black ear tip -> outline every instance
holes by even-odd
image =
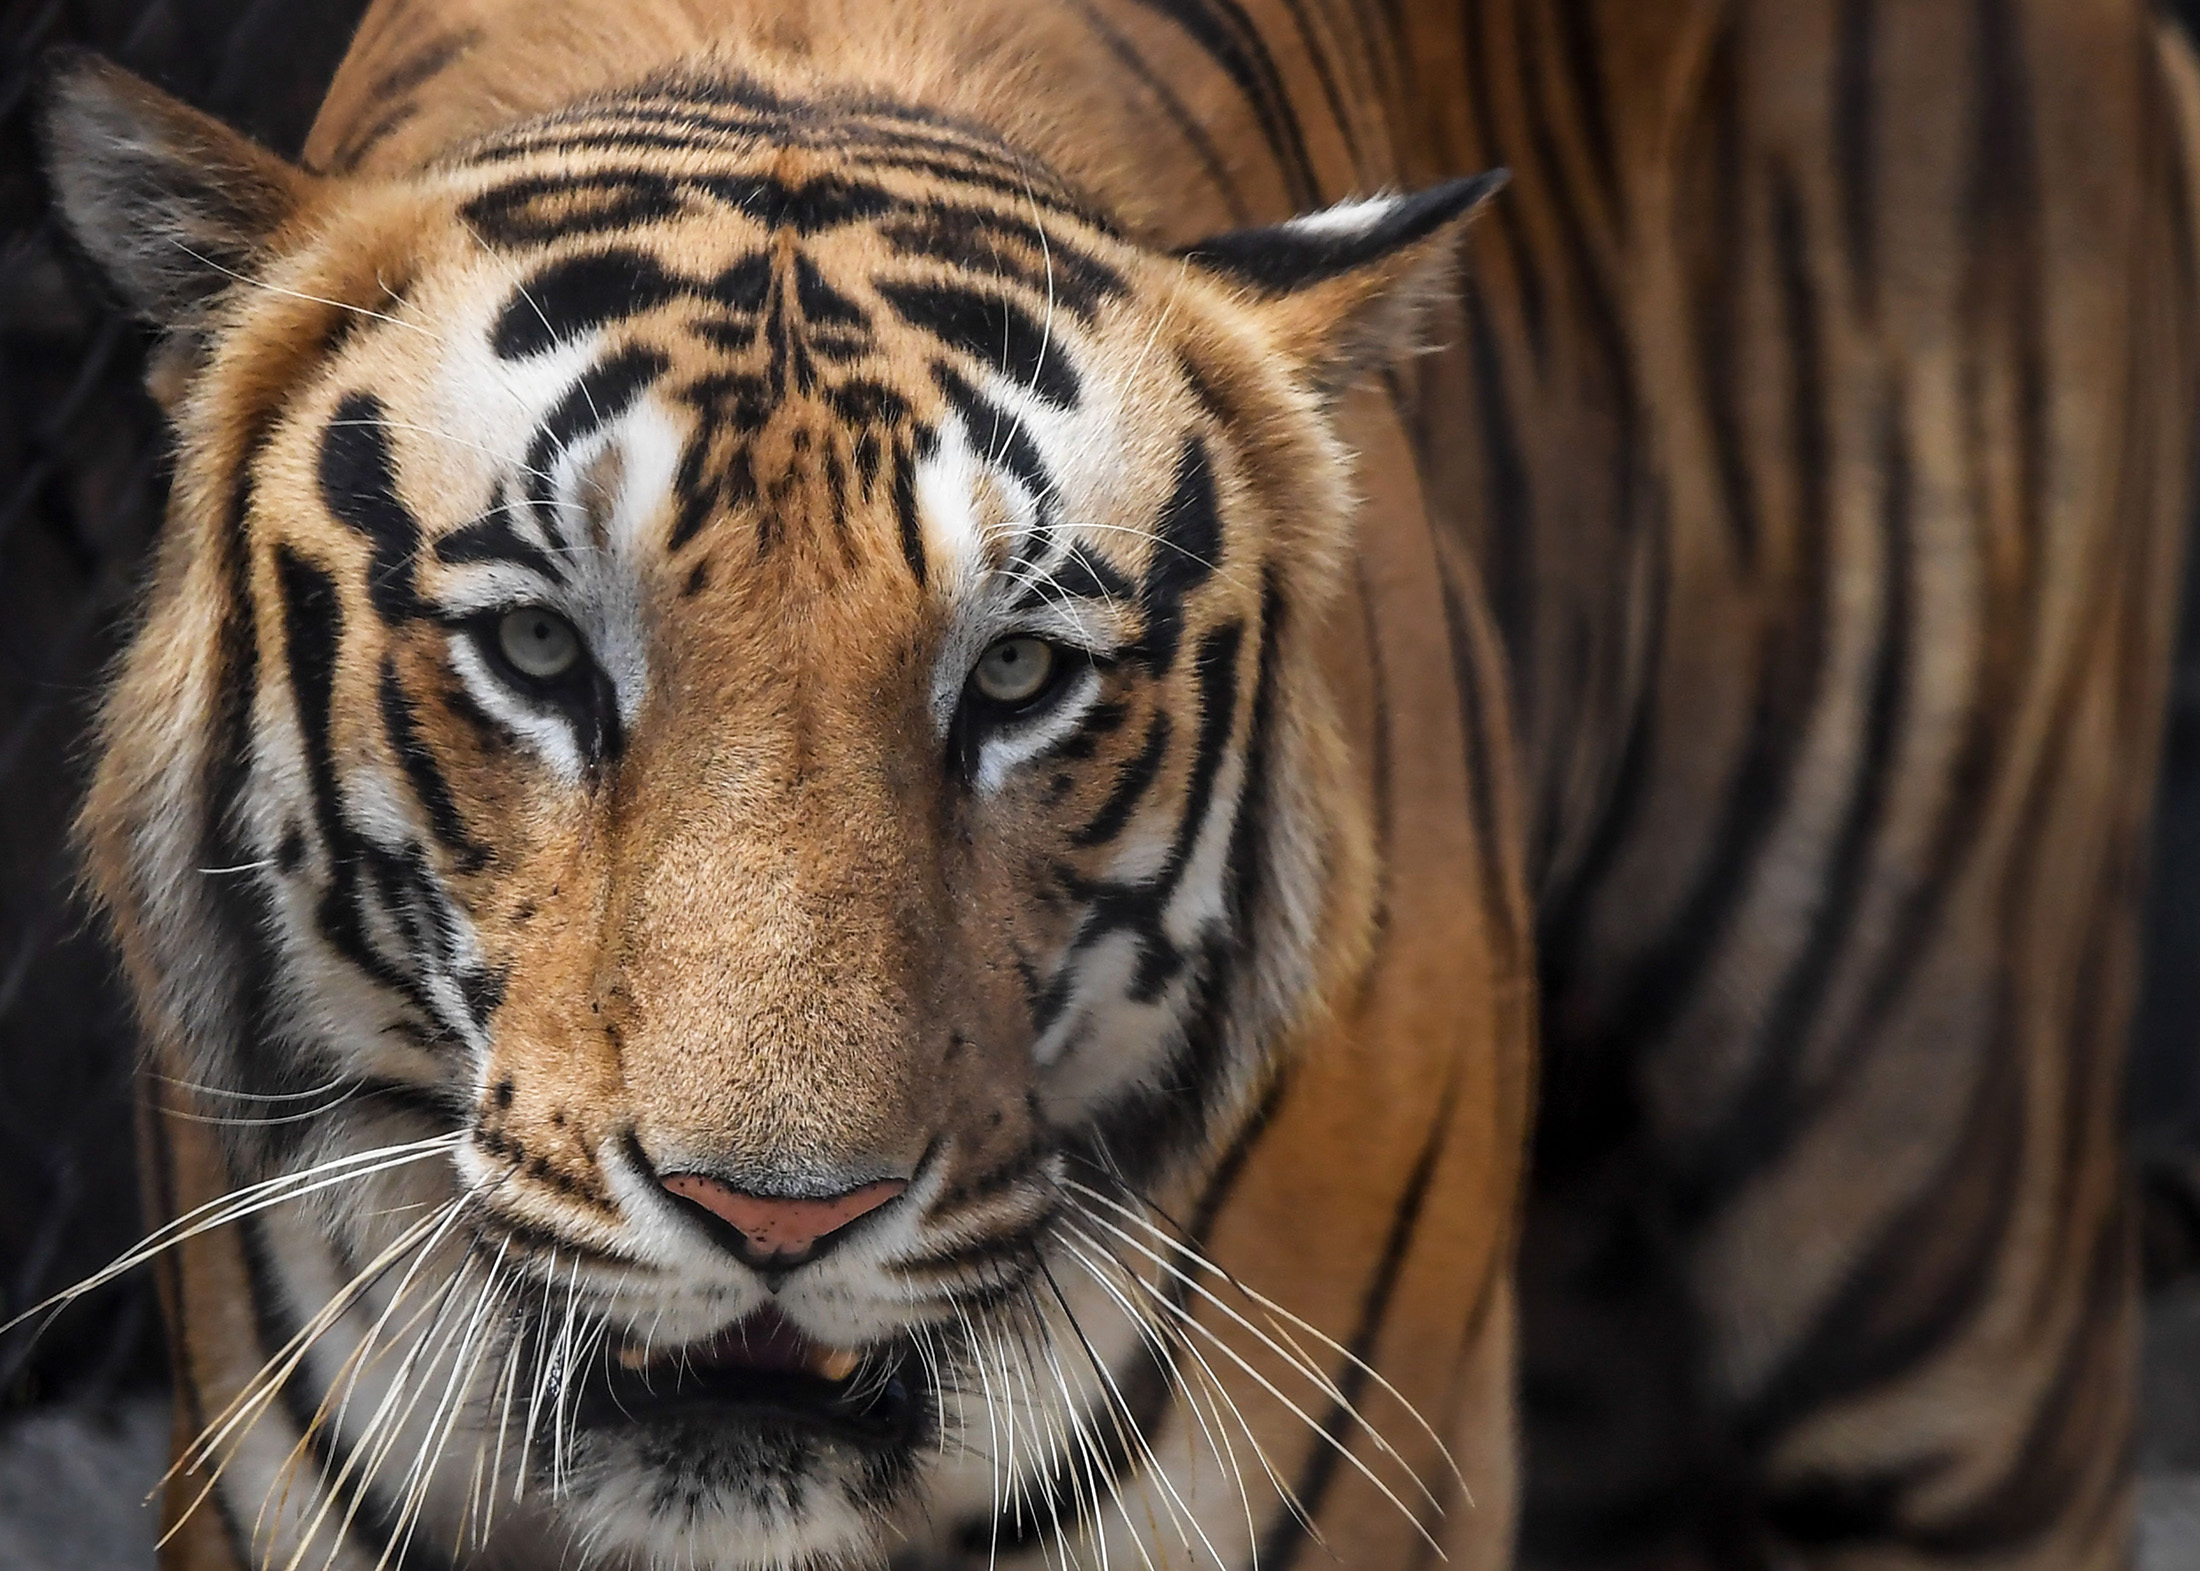
[[[39,53],[36,73],[50,86],[57,85],[82,72],[106,63],[98,52],[83,45],[64,43],[48,46]]]
[[[1496,195],[1509,183],[1511,176],[1508,168],[1498,167],[1469,176],[1458,177],[1438,183],[1420,194],[1418,201],[1425,204],[1424,215],[1431,227],[1451,221],[1473,211]]]
[[[42,89],[42,96],[49,107],[62,99],[74,97],[97,78],[120,75],[120,68],[94,50],[74,44],[60,44],[48,47],[39,55],[36,74]]]
[[[51,156],[55,140],[63,131],[66,118],[98,114],[100,107],[112,99],[115,82],[127,76],[123,70],[98,52],[76,45],[52,45],[38,56],[34,121]]]

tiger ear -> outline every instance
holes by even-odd
[[[166,348],[195,355],[211,303],[232,283],[257,271],[275,234],[298,208],[310,177],[233,130],[92,53],[58,50],[50,60],[41,124],[47,168],[60,212],[74,239],[110,280],[132,312],[168,333]]]
[[[1253,307],[1281,348],[1306,367],[1318,391],[1334,398],[1366,371],[1414,350],[1429,309],[1453,283],[1458,228],[1510,178],[1501,169],[1444,182],[1420,191],[1345,201],[1274,225],[1230,231],[1182,248],[1177,254],[1251,291]]]

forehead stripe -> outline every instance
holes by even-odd
[[[710,279],[692,279],[666,269],[645,252],[624,247],[556,260],[520,283],[499,313],[490,341],[499,357],[511,361],[542,353],[596,329],[685,297],[720,308],[733,320],[729,323],[706,318],[693,326],[713,339],[728,327],[736,339],[746,338],[754,328],[751,320],[767,303],[772,282],[771,255],[760,252],[740,258]],[[805,310],[835,324],[847,321],[853,306],[821,285],[802,287],[798,258],[798,287]]]
[[[577,184],[599,210],[585,220],[592,233],[665,221],[684,214],[693,198],[713,200],[740,208],[758,221],[808,234],[874,216],[910,202],[870,182],[842,182],[842,188],[866,194],[860,205],[811,199],[778,207],[716,177],[630,168],[601,171],[595,176],[528,176],[486,195],[514,194],[507,201],[476,198],[483,221],[476,229],[488,243],[517,247],[545,243],[574,228],[560,220],[559,196]],[[936,156],[883,143],[876,151],[852,151],[849,165],[867,175],[900,175],[993,194],[1026,208],[1033,205],[1102,232],[1109,232],[1102,217],[1049,192],[1043,179],[1031,179],[1022,170],[1003,175],[957,156]],[[590,154],[666,152],[752,158],[761,150],[756,144],[734,145],[685,127],[666,133],[610,130],[579,132],[474,162],[488,164],[541,156],[569,159]],[[811,194],[813,184],[781,189]]]
[[[893,500],[902,552],[919,589],[926,587],[928,576],[926,552],[916,492],[916,473],[918,460],[927,455],[931,440],[920,432],[919,441],[911,446],[897,445],[894,457]]]
[[[461,222],[484,244],[509,249],[525,248],[577,234],[623,230],[674,217],[683,210],[683,198],[672,180],[645,169],[594,173],[527,176],[496,187],[469,200],[460,209]]]
[[[1127,295],[1130,287],[1122,275],[1055,228],[1028,214],[1011,216],[971,205],[927,205],[920,214],[888,220],[878,232],[899,254],[933,259],[976,275],[1011,277],[1042,298],[1050,298],[1088,322],[1095,317],[1103,300]]]
[[[530,446],[527,457],[532,495],[538,503],[548,500],[550,466],[560,452],[621,416],[650,384],[667,371],[671,363],[661,351],[646,345],[629,345],[601,361],[582,374],[545,419]]]
[[[817,149],[912,150],[970,162],[1034,187],[1037,196],[1068,200],[1049,170],[1016,153],[995,134],[920,106],[876,101],[859,106],[836,104],[823,110],[811,101],[786,99],[753,82],[736,83],[721,79],[590,106],[503,133],[484,144],[472,161],[489,162],[551,148],[562,150],[575,138],[611,137],[638,127],[685,135],[685,146],[762,140]]]
[[[665,304],[691,288],[687,281],[667,272],[652,255],[624,247],[562,258],[537,271],[522,284],[500,313],[490,339],[495,353],[503,360],[515,360],[542,353],[607,323]]]
[[[972,444],[990,461],[1004,467],[1031,495],[1042,527],[1051,522],[1054,511],[1053,481],[1031,436],[1021,420],[983,394],[950,367],[943,364],[933,367],[934,382],[962,419]]]
[[[881,282],[878,291],[906,321],[1063,409],[1075,408],[1080,398],[1079,377],[1061,353],[1061,340],[1016,303],[999,294],[950,285]]]

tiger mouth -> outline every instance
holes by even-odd
[[[608,1353],[581,1394],[576,1419],[583,1428],[629,1427],[678,1418],[763,1430],[798,1431],[873,1452],[907,1448],[915,1443],[921,1412],[906,1350],[853,1351],[821,1345],[768,1305],[704,1341],[665,1349],[627,1344]]]

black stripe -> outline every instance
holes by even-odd
[[[1057,510],[1053,481],[1026,426],[1019,418],[982,393],[943,362],[932,367],[934,383],[963,420],[969,440],[986,461],[1006,469],[1032,498],[1036,525],[1029,535],[1031,545],[1044,544]],[[1015,565],[1026,565],[1020,549]]]
[[[368,585],[370,602],[385,621],[397,625],[422,613],[414,574],[422,536],[417,523],[398,495],[395,467],[380,400],[366,393],[351,393],[341,400],[323,433],[318,465],[318,485],[323,502],[333,516],[368,539],[371,552]]]
[[[1224,538],[1218,508],[1212,468],[1205,442],[1196,435],[1187,438],[1180,452],[1172,494],[1156,519],[1152,548],[1138,595],[1146,626],[1141,644],[1157,673],[1166,674],[1173,666],[1182,632],[1185,599],[1209,580],[1220,565]]]
[[[1048,169],[1003,142],[984,128],[909,106],[872,101],[780,102],[765,114],[726,113],[697,96],[683,95],[667,101],[634,100],[595,108],[581,115],[554,115],[481,145],[468,159],[475,166],[591,150],[666,149],[734,154],[763,151],[761,144],[826,149],[853,154],[851,164],[906,168],[986,187],[1101,229],[1109,227]]]
[[[1579,139],[1610,222],[1621,223],[1627,210],[1609,114],[1612,91],[1606,80],[1599,20],[1587,7],[1561,6],[1553,18],[1561,34],[1562,57],[1567,70]]]
[[[1514,650],[1533,650],[1537,610],[1535,506],[1528,463],[1505,384],[1496,334],[1481,290],[1470,283],[1460,293],[1466,324],[1482,468],[1488,567],[1484,588]]]
[[[203,812],[199,833],[204,867],[240,867],[259,859],[243,824],[253,756],[253,714],[261,673],[255,593],[251,582],[248,526],[254,492],[253,470],[270,436],[265,423],[256,429],[241,464],[228,518],[212,546],[226,594],[218,629],[215,709],[202,780]],[[276,1040],[272,1027],[274,984],[271,938],[278,924],[266,882],[257,876],[221,876],[201,885],[212,908],[211,938],[218,939],[228,964],[208,975],[226,974],[230,982],[222,1018],[205,1021],[203,1047],[213,1053],[225,1048],[234,1090],[272,1098],[304,1093],[329,1078],[324,1065]],[[304,1140],[311,1124],[304,1121],[229,1131],[232,1140],[264,1161],[279,1161]]]
[[[337,952],[377,982],[403,996],[426,1021],[441,1020],[434,999],[417,980],[388,962],[370,943],[360,920],[359,881],[363,875],[381,891],[398,897],[391,913],[401,924],[414,906],[425,907],[440,924],[440,906],[421,885],[425,865],[403,860],[357,836],[343,816],[332,749],[333,698],[344,619],[341,601],[332,578],[286,546],[277,546],[276,561],[291,692],[314,814],[328,861],[329,881],[317,908],[321,933]],[[424,933],[408,932],[417,950]]]
[[[1192,111],[1167,80],[1154,69],[1130,41],[1104,17],[1091,0],[1071,0],[1080,15],[1119,62],[1150,93],[1176,131],[1200,163],[1209,183],[1221,197],[1234,225],[1248,225],[1253,218],[1228,164],[1203,119]]]
[[[785,214],[799,233],[813,233],[894,210],[912,210],[936,194],[936,190],[895,194],[875,178],[901,176],[967,192],[980,191],[1063,217],[1105,234],[1115,232],[1103,215],[1060,192],[1053,178],[1037,166],[1012,166],[1006,174],[964,160],[882,149],[849,159],[849,171],[874,178],[864,188],[877,194],[853,205],[822,191],[779,209],[752,189],[756,178],[742,173],[721,186],[713,176],[669,176],[639,168],[600,170],[585,174],[528,176],[501,186],[468,204],[461,214],[478,221],[484,242],[510,249],[545,244],[564,235],[639,228],[678,217],[691,199],[705,198],[740,206],[761,223]],[[594,153],[695,152],[709,149],[690,133],[579,132],[527,148],[524,153],[572,161]],[[582,199],[571,204],[560,202],[561,180],[579,183]]]
[[[1728,785],[1711,848],[1661,936],[1631,968],[1604,1017],[1619,1040],[1637,1047],[1659,1040],[1699,992],[1701,979],[1722,943],[1762,852],[1786,811],[1795,758],[1823,676],[1831,491],[1830,458],[1817,295],[1809,273],[1808,238],[1794,184],[1783,175],[1774,189],[1775,226],[1790,369],[1789,465],[1797,480],[1797,553],[1787,610],[1770,620],[1755,663],[1757,693],[1748,742]]]
[[[915,146],[943,154],[986,160],[1014,173],[1024,162],[991,132],[914,105],[894,105],[882,100],[795,101],[773,95],[753,82],[726,92],[724,82],[695,82],[654,95],[638,95],[547,116],[488,138],[469,155],[470,162],[480,166],[560,149],[567,144],[552,139],[621,130],[636,126],[694,133],[694,145],[732,149],[758,142],[832,149]]]
[[[428,816],[436,838],[451,852],[459,872],[476,872],[490,860],[490,849],[472,837],[450,793],[448,785],[433,756],[420,739],[412,708],[399,680],[394,661],[384,659],[378,693],[387,739]]]
[[[930,452],[931,439],[921,433],[916,442],[895,444],[893,452],[893,502],[901,551],[919,590],[926,586],[928,573],[927,559],[915,491],[917,463]]]
[[[1305,45],[1305,57],[1312,65],[1325,105],[1346,149],[1347,159],[1355,172],[1363,172],[1362,149],[1358,131],[1332,66],[1327,39],[1317,36],[1303,0],[1282,0]]]
[[[549,471],[558,454],[620,417],[656,379],[670,369],[670,361],[661,351],[646,345],[626,345],[582,374],[540,426],[530,445],[525,463],[532,475],[531,490],[539,506],[549,501]]]
[[[905,321],[1059,407],[1070,410],[1078,404],[1081,392],[1079,376],[1064,354],[1061,338],[1004,295],[950,284],[879,281],[877,291]]]
[[[558,559],[518,533],[512,524],[512,509],[518,502],[506,497],[489,512],[434,540],[433,551],[439,562],[452,566],[476,564],[519,566],[554,584],[565,576]]]
[[[1297,115],[1259,31],[1236,0],[1137,0],[1142,5],[1179,26],[1232,82],[1253,114],[1284,179],[1288,199],[1296,210],[1313,207],[1321,202],[1321,190]]]
[[[1827,1407],[1898,1381],[1939,1350],[1976,1314],[1991,1292],[2013,1213],[2009,1201],[2025,1162],[2026,1108],[2018,1051],[2010,1037],[2010,1002],[2005,988],[1998,991],[1985,1039],[1964,1044],[1980,1050],[1978,1076],[1959,1119],[1960,1137],[1920,1188],[1861,1250],[1840,1283],[1731,1421],[1744,1454],[1760,1455]]]
[[[1881,822],[1906,708],[1909,644],[1914,609],[1910,583],[1912,480],[1900,386],[1890,389],[1881,415],[1880,470],[1883,477],[1881,627],[1873,657],[1859,747],[1850,764],[1850,800],[1827,852],[1825,885],[1802,950],[1788,966],[1749,1048],[1750,1074],[1716,1128],[1678,1165],[1675,1203],[1684,1224],[1700,1221],[1783,1154],[1793,1137],[1846,1078],[1844,1072],[1861,1058],[1868,1039],[1851,1039],[1851,1053],[1820,1070],[1817,1089],[1807,1094],[1796,1084],[1812,1029],[1821,1017],[1836,965],[1853,944],[1859,909],[1877,866],[1871,854]]]
[[[1163,930],[1162,919],[1204,830],[1238,711],[1240,682],[1238,669],[1243,639],[1242,624],[1232,622],[1203,636],[1195,660],[1200,724],[1176,838],[1162,871],[1150,884],[1119,890],[1095,909],[1094,933],[1118,924],[1135,928],[1142,938],[1140,963],[1128,989],[1133,1000],[1150,1003],[1181,968],[1183,957]]]
[[[1745,257],[1748,204],[1743,161],[1748,139],[1742,124],[1736,43],[1730,33],[1722,38],[1709,63],[1703,95],[1708,165],[1694,227],[1704,238],[1695,251],[1701,260],[1693,278],[1690,324],[1715,475],[1719,484],[1729,537],[1742,572],[1756,571],[1762,526],[1742,409],[1754,390],[1743,361],[1749,337],[1742,318],[1750,293]]]
[[[971,205],[939,202],[928,203],[919,213],[889,219],[878,225],[878,233],[898,254],[934,260],[977,276],[1013,279],[1041,299],[1091,322],[1104,302],[1129,295],[1130,285],[1121,273],[1057,230],[1048,228],[1032,214],[1010,215]]]
[[[631,230],[678,216],[686,207],[682,184],[658,172],[637,169],[530,176],[510,181],[469,200],[460,209],[460,222],[485,244],[510,249],[534,246],[571,235]]]
[[[400,1545],[398,1514],[371,1482],[354,1476],[339,1482],[337,1475],[344,1464],[330,1453],[328,1426],[315,1424],[316,1415],[329,1393],[308,1391],[304,1382],[312,1366],[308,1359],[279,1387],[278,1396],[285,1413],[301,1440],[309,1475],[336,1500],[328,1520],[342,1524],[343,1541],[361,1552],[368,1563],[387,1565],[393,1571],[455,1571],[456,1562],[410,1533]],[[300,1333],[306,1320],[288,1300],[261,1218],[249,1215],[236,1223],[239,1251],[248,1279],[255,1333],[263,1360],[272,1359]],[[440,1316],[425,1334],[432,1335]]]
[[[1111,608],[1138,595],[1137,587],[1096,551],[1073,541],[1059,558],[1046,564],[1044,581],[1036,581],[1014,601],[1014,610],[1023,611],[1062,605],[1071,600],[1093,600]]]
[[[1491,57],[1497,53],[1488,36],[1497,23],[1491,16],[1498,8],[1476,3],[1467,8],[1472,15],[1465,19],[1467,79],[1461,91],[1473,117],[1481,160],[1495,166],[1519,167],[1518,150],[1510,147],[1500,129],[1497,108],[1516,89],[1510,75],[1501,87],[1491,74]],[[1548,342],[1548,313],[1545,284],[1536,266],[1526,227],[1526,201],[1497,203],[1491,226],[1510,263],[1519,294],[1520,316],[1532,354],[1539,363],[1544,360]]]
[[[1528,142],[1536,168],[1536,189],[1558,231],[1557,260],[1571,275],[1573,305],[1595,351],[1596,359],[1618,385],[1608,393],[1614,429],[1610,463],[1625,496],[1638,464],[1636,427],[1639,398],[1634,392],[1632,341],[1613,290],[1598,273],[1597,262],[1609,248],[1596,243],[1568,173],[1574,165],[1563,149],[1546,100],[1549,74],[1543,64],[1540,31],[1531,25],[1519,30],[1520,67]],[[1619,516],[1626,517],[1632,509],[1622,506]]]
[[[469,28],[432,35],[400,58],[394,66],[377,76],[366,96],[366,102],[384,107],[380,115],[349,132],[330,158],[329,171],[345,174],[355,169],[367,153],[421,112],[418,91],[481,40],[480,30]]]
[[[1378,1340],[1385,1322],[1451,1126],[1458,1085],[1456,1064],[1440,1098],[1436,1116],[1394,1209],[1375,1272],[1364,1291],[1357,1320],[1347,1344],[1351,1357],[1342,1361],[1333,1379],[1342,1400],[1332,1400],[1320,1430],[1337,1444],[1315,1444],[1301,1468],[1294,1492],[1305,1515],[1281,1505],[1262,1538],[1256,1563],[1280,1571],[1289,1571],[1309,1540],[1307,1519],[1317,1519],[1342,1460],[1337,1446],[1349,1447],[1352,1416],[1366,1390]]]
[[[491,334],[492,349],[501,359],[514,360],[540,354],[602,326],[663,305],[693,288],[689,281],[668,271],[653,255],[627,246],[562,257],[539,269],[515,287],[514,294],[499,313]]]
[[[1476,841],[1476,861],[1481,874],[1480,907],[1493,920],[1513,907],[1513,896],[1505,881],[1512,827],[1504,823],[1497,794],[1499,772],[1505,767],[1505,750],[1490,725],[1484,683],[1493,679],[1478,657],[1466,603],[1454,571],[1438,561],[1439,590],[1461,736],[1462,765]]]
[[[765,173],[689,174],[686,182],[774,231],[790,230],[799,235],[809,236],[880,217],[901,204],[894,194],[878,184],[830,173],[793,185]]]
[[[1279,1065],[1209,1171],[1188,1226],[1141,1193],[1149,1177],[1190,1138],[1214,1138],[1229,1039],[1221,1018],[1241,944],[1258,920],[1265,864],[1276,654],[1287,614],[1272,573],[1264,586],[1260,667],[1249,728],[1246,776],[1226,866],[1226,900],[1236,941],[1214,944],[1179,1060],[1162,1077],[1166,1091],[1135,1097],[1098,1118],[1064,1154],[1089,1184],[1153,1211],[1200,1254],[1260,1145],[1292,1084],[1289,1064]],[[1172,1389],[1160,1361],[1145,1355],[1117,1374],[1131,1428],[1146,1436],[1155,1433]],[[993,1523],[966,1524],[960,1541],[975,1549],[1029,1542],[1028,1531],[1012,1511]],[[1111,1428],[1092,1434],[1106,1482],[1121,1480],[1143,1463]],[[1163,1290],[1180,1312],[1190,1297],[1189,1277],[1175,1277]],[[1056,1498],[1079,1498],[1056,1473]]]
[[[329,732],[338,652],[344,622],[341,601],[332,578],[285,545],[277,546],[276,562],[291,693],[315,813],[333,861],[350,837],[340,815]]]
[[[1833,94],[1832,163],[1837,176],[1847,256],[1860,302],[1869,315],[1876,295],[1875,207],[1877,200],[1875,148],[1875,114],[1874,50],[1877,25],[1877,0],[1839,0]]]
[[[1152,714],[1141,751],[1118,770],[1109,794],[1095,815],[1072,835],[1071,844],[1087,848],[1105,844],[1121,833],[1157,776],[1167,753],[1172,727],[1169,712],[1157,707]]]

